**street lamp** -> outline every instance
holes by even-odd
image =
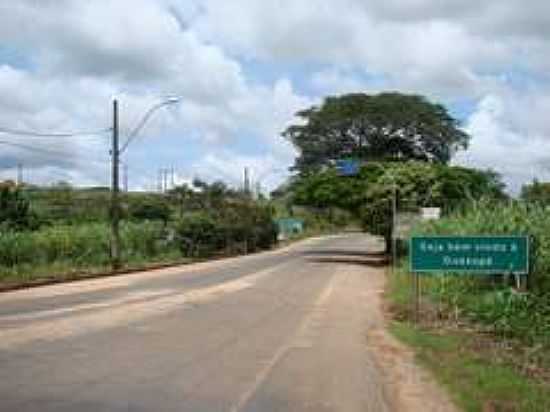
[[[120,241],[119,222],[120,218],[119,201],[119,161],[120,156],[127,148],[129,144],[133,141],[149,119],[156,111],[162,107],[179,102],[181,98],[177,97],[170,97],[158,103],[150,108],[145,114],[141,120],[131,132],[128,138],[119,150],[119,127],[118,104],[117,98],[113,100],[113,125],[112,130],[113,134],[112,141],[112,180],[111,203],[111,231],[112,235],[111,248],[111,257],[113,269],[117,270],[120,266]]]
[[[136,138],[138,134],[145,125],[152,115],[159,109],[166,106],[180,102],[181,98],[179,97],[170,97],[151,107],[145,114],[140,121],[136,126],[130,133],[128,138],[122,146],[119,151],[121,155],[127,148],[130,143]]]

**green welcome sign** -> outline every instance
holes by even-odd
[[[410,239],[410,263],[412,272],[439,272],[443,271],[456,272],[495,274],[502,273],[527,274],[529,269],[529,238],[524,236],[416,236]]]

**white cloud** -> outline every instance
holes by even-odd
[[[518,124],[510,113],[518,111],[518,106],[512,99],[497,95],[491,95],[482,99],[476,110],[469,119],[466,129],[473,137],[469,150],[458,154],[455,159],[455,163],[478,168],[489,168],[501,173],[507,183],[511,192],[517,194],[523,184],[527,183],[537,176],[548,177],[548,169],[545,165],[550,161],[550,140],[547,135],[543,135],[539,133],[531,134],[522,124],[524,119]],[[539,104],[535,101],[532,105],[519,110],[526,116],[529,110]],[[528,118],[535,119],[537,114],[532,113]],[[516,102],[523,100],[519,96]],[[532,101],[532,96],[527,99]]]
[[[248,169],[251,184],[255,190],[258,183],[263,191],[275,189],[288,175],[288,171],[286,167],[282,165],[277,157],[269,154],[261,156],[242,155],[230,150],[223,150],[216,153],[211,153],[200,159],[193,165],[194,177],[210,181],[221,180],[227,182],[233,187],[242,188],[244,184],[244,170]]]
[[[435,2],[417,1],[416,5],[425,9],[422,19],[397,19],[399,12],[396,7],[384,7],[382,1],[364,3],[359,0],[350,0],[339,2],[322,1],[315,4],[288,0],[276,2],[258,2],[250,0],[238,0],[221,4],[213,0],[204,2],[207,12],[196,20],[196,30],[205,38],[223,45],[236,54],[263,59],[267,61],[304,61],[362,69],[377,74],[387,75],[391,80],[389,87],[421,90],[438,96],[451,94],[476,93],[486,79],[484,73],[502,70],[509,62],[509,55],[521,45],[504,39],[489,38],[487,34],[471,29],[465,20],[453,18],[450,7],[445,16]]]
[[[200,40],[186,25],[186,20],[197,13],[197,7],[183,8],[173,1],[100,1],[94,2],[44,2],[24,1],[0,6],[0,34],[27,54],[33,65],[28,68],[0,67],[0,125],[28,130],[63,131],[101,128],[111,126],[111,97],[117,97],[120,102],[121,135],[126,135],[149,108],[167,94],[177,94],[185,97],[180,107],[160,111],[148,121],[144,134],[160,136],[167,133],[196,136],[216,149],[229,144],[244,133],[261,142],[284,161],[290,163],[288,147],[278,135],[291,116],[308,101],[296,95],[288,81],[283,80],[273,85],[252,85],[243,75],[240,63],[228,55],[220,46]],[[105,141],[78,139],[59,141],[32,140],[32,144],[39,150],[32,152],[13,148],[1,168],[19,161],[36,168],[51,164],[53,160],[39,151],[44,149],[59,152],[59,167],[77,170],[85,161],[88,176],[97,176],[104,164],[94,166],[90,159],[99,158],[108,162],[108,135]],[[8,137],[11,141],[18,142],[20,138]]]
[[[361,91],[366,92],[374,92],[373,87],[368,87],[365,82],[354,72],[337,66],[334,66],[317,72],[312,75],[310,82],[313,88],[318,92],[322,94],[326,94],[335,95]]]
[[[88,2],[76,0],[19,0],[0,3],[0,38],[26,58],[20,65],[0,64],[0,125],[35,130],[78,130],[109,126],[111,121],[110,102],[113,95],[120,98],[122,131],[125,135],[149,107],[168,94],[180,94],[185,98],[179,107],[163,109],[153,117],[144,132],[149,138],[171,136],[204,144],[209,152],[197,163],[235,163],[266,164],[288,167],[295,150],[279,136],[297,110],[319,102],[324,94],[362,90],[372,92],[387,88],[424,94],[447,102],[479,99],[480,103],[467,125],[474,137],[471,151],[462,155],[482,164],[507,170],[516,187],[525,176],[531,160],[538,157],[550,131],[546,118],[550,105],[546,86],[541,85],[550,66],[550,3],[542,1],[510,1],[436,0],[319,1],[195,0],[96,0]],[[31,141],[37,148],[61,153],[54,163],[44,155],[11,148],[3,150],[0,165],[11,176],[15,162],[22,161],[53,177],[55,168],[68,171],[79,182],[103,179],[109,139],[90,138],[70,141]],[[274,69],[269,81],[261,81],[252,64],[257,60]],[[535,79],[521,89],[507,78],[515,70]],[[300,86],[311,87],[314,92],[310,97],[299,94]],[[247,138],[254,150],[240,147]],[[308,84],[296,85],[295,77]],[[513,144],[514,156],[506,155]]]

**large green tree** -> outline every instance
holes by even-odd
[[[321,106],[315,106],[297,113],[300,119],[298,123],[287,128],[283,134],[295,147],[300,152],[293,169],[301,172],[316,171],[338,159],[350,157],[363,160],[418,160],[446,164],[457,150],[468,147],[469,135],[459,128],[459,122],[449,114],[445,107],[431,102],[422,96],[397,93],[385,93],[374,95],[357,93],[326,98]]]

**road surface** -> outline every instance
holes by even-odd
[[[365,235],[355,234],[309,240],[279,251],[187,266],[0,294],[0,411],[191,411],[195,412],[310,411],[371,411],[375,412],[415,410],[414,401],[423,400],[423,410],[428,410],[423,391],[436,392],[427,385],[416,385],[418,373],[404,364],[412,359],[394,355],[400,351],[384,343],[383,320],[379,306],[384,279],[383,269],[376,265],[376,258],[364,254],[380,249],[380,244]],[[428,395],[436,400],[431,410],[448,410],[437,393]],[[408,395],[412,402],[402,402]]]

